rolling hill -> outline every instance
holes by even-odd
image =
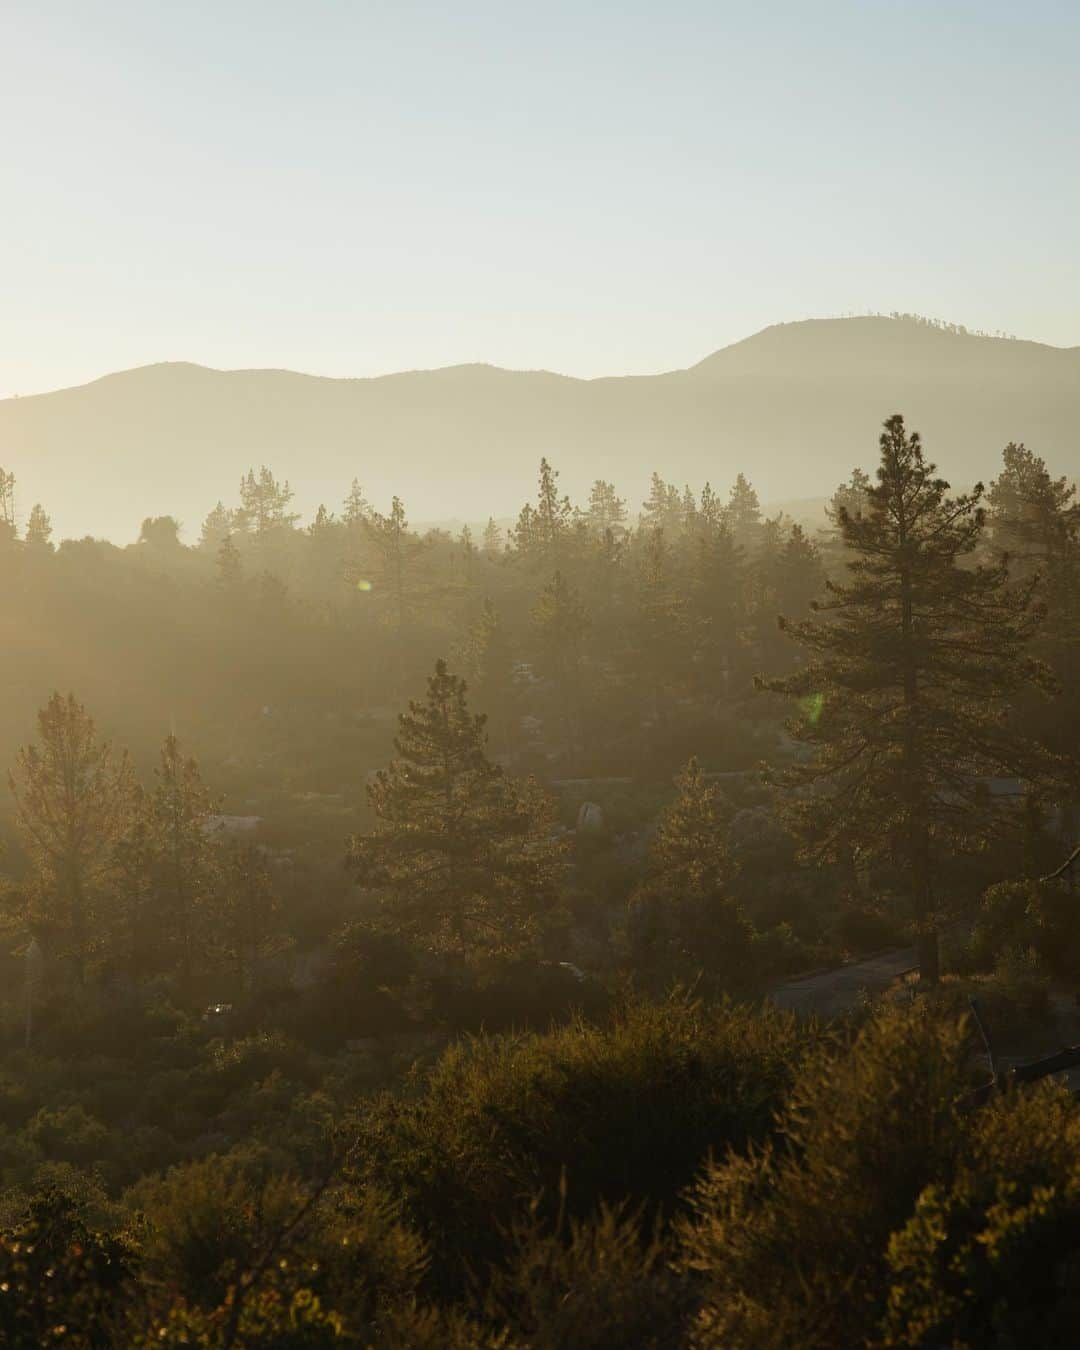
[[[1080,473],[1080,350],[960,333],[906,320],[853,318],[780,324],[713,354],[689,369],[645,376],[582,380],[546,372],[516,372],[479,364],[366,379],[332,379],[275,370],[216,371],[188,363],[161,364],[113,374],[81,387],[0,402],[0,464],[16,472],[22,515],[40,499],[62,535],[93,533],[126,542],[147,514],[175,513],[193,540],[203,515],[220,498],[231,504],[240,474],[264,462],[292,482],[298,508],[308,514],[321,500],[336,509],[354,476],[380,507],[397,491],[414,520],[510,514],[533,492],[537,459],[544,453],[561,469],[561,485],[580,498],[595,477],[612,478],[634,504],[642,497],[652,469],[679,483],[727,485],[741,469],[770,501],[823,496],[857,464],[873,467],[879,423],[895,410],[921,431],[931,456],[955,483],[994,475],[1003,443],[1021,439],[1044,455],[1056,472]]]

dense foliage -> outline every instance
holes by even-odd
[[[11,770],[1,810],[0,1339],[6,1345],[533,1347],[1063,1344],[1074,1321],[1080,1220],[1076,1107],[1060,1085],[988,1090],[987,1050],[1023,1059],[1076,1030],[1071,995],[1080,964],[1069,854],[1075,840],[1079,529],[1072,488],[1023,446],[1009,445],[992,488],[952,496],[898,416],[886,422],[876,480],[857,468],[816,522],[767,516],[741,473],[726,498],[655,479],[636,519],[607,480],[575,507],[544,459],[536,496],[513,522],[414,530],[399,499],[380,513],[354,481],[338,516],[324,508],[304,527],[269,468],[246,474],[235,506],[218,503],[189,547],[171,516],[146,520],[133,546],[53,539],[45,509],[19,515],[16,482],[0,470],[0,744]],[[789,977],[918,941],[922,977],[872,1002],[849,998],[837,1024],[780,1011],[773,1002]]]

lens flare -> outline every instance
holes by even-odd
[[[373,588],[373,584],[370,580],[362,579],[357,581],[357,590],[365,592],[370,592]]]
[[[825,704],[824,693],[817,692],[808,696],[801,701],[802,710],[809,723],[814,726],[820,718]]]

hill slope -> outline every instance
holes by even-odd
[[[880,421],[897,409],[922,432],[931,456],[956,483],[994,474],[1002,444],[1024,439],[1062,473],[1080,472],[1080,351],[949,332],[909,321],[863,318],[781,324],[715,353],[691,369],[652,376],[580,380],[544,372],[513,372],[487,366],[464,366],[368,379],[330,379],[272,370],[221,372],[178,362],[113,374],[83,387],[0,402],[0,464],[17,472],[22,513],[40,498],[60,532],[130,539],[145,514],[177,513],[193,539],[202,517],[219,497],[233,503],[240,473],[265,462],[293,482],[299,508],[308,513],[322,499],[335,508],[355,475],[378,505],[397,491],[414,519],[510,514],[532,493],[537,459],[546,453],[562,471],[562,486],[579,498],[596,476],[609,477],[637,503],[654,468],[675,481],[726,487],[739,469],[750,475],[765,500],[822,496],[858,464],[873,466]]]

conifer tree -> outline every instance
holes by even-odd
[[[184,982],[190,979],[199,956],[205,949],[218,859],[208,832],[217,803],[203,783],[196,761],[182,754],[177,738],[171,734],[163,741],[153,789],[145,796],[145,813],[149,828],[149,864],[157,911],[155,923]]]
[[[665,482],[659,473],[652,472],[649,498],[643,503],[640,522],[644,530],[651,531],[661,528],[669,538],[675,537],[679,531],[681,518],[681,500],[677,488],[673,485]]]
[[[697,510],[697,517],[700,529],[707,533],[719,530],[726,522],[726,508],[712,488],[710,483],[706,482],[701,492]]]
[[[782,784],[804,790],[790,805],[791,819],[814,857],[841,861],[857,855],[868,863],[881,859],[899,870],[910,905],[925,980],[937,979],[939,917],[947,898],[935,888],[935,878],[949,855],[982,847],[989,824],[1003,825],[982,784],[986,775],[1018,775],[1037,786],[1049,770],[1045,758],[1017,735],[1005,718],[1009,698],[1027,686],[1048,684],[1047,672],[1027,651],[1039,617],[1031,583],[1010,589],[1005,565],[979,566],[970,561],[984,527],[980,490],[950,499],[947,485],[925,459],[917,432],[909,435],[897,414],[885,423],[876,485],[868,491],[868,510],[859,518],[841,507],[837,516],[850,557],[847,583],[829,583],[819,616],[784,626],[811,657],[806,667],[785,678],[763,681],[764,686],[803,701],[791,730],[815,752],[778,776]]]
[[[1017,580],[1038,576],[1048,615],[1035,648],[1051,667],[1062,687],[1062,697],[1051,707],[1032,699],[1021,700],[1015,714],[1045,744],[1067,754],[1074,753],[1080,722],[1080,689],[1076,675],[1080,672],[1080,509],[1075,500],[1075,488],[1063,478],[1052,479],[1043,460],[1020,444],[1011,443],[1003,450],[1003,470],[988,490],[989,531],[994,549],[1007,558],[1010,575]]]
[[[351,838],[347,857],[360,884],[381,891],[387,919],[434,951],[449,951],[463,959],[482,950],[518,950],[530,944],[542,915],[554,898],[558,875],[558,848],[551,836],[553,821],[550,807],[534,784],[511,781],[485,754],[485,717],[469,712],[465,683],[440,660],[428,682],[426,699],[413,701],[399,719],[396,757],[369,789],[369,798],[378,823],[374,832]]]
[[[574,513],[569,499],[558,492],[558,471],[554,469],[546,458],[541,458],[536,506],[528,503],[522,508],[512,534],[515,557],[533,569],[554,569],[560,567],[565,561]]]
[[[460,552],[461,572],[466,586],[471,585],[475,577],[475,566],[479,550],[475,545],[470,527],[466,524],[462,527],[459,537],[458,544]]]
[[[540,593],[532,612],[532,636],[538,673],[551,681],[559,716],[568,746],[575,747],[581,745],[584,693],[584,641],[590,625],[590,618],[579,594],[559,570]]]
[[[626,630],[631,646],[630,662],[643,689],[657,721],[665,720],[673,688],[687,680],[690,648],[690,630],[686,604],[679,591],[672,552],[661,528],[648,531],[638,572],[634,615]]]
[[[220,500],[203,521],[201,528],[199,547],[205,551],[217,553],[226,539],[232,535],[234,527],[234,513],[228,510]]]
[[[667,894],[720,895],[726,887],[734,871],[726,837],[727,806],[718,788],[709,785],[696,756],[691,758],[674,780],[676,796],[661,814],[649,853],[647,871],[650,881],[660,885]]]
[[[745,476],[740,472],[730,490],[726,513],[727,519],[737,544],[749,551],[755,550],[760,540],[762,524],[762,515],[757,493]]]
[[[89,961],[104,945],[110,920],[110,882],[116,866],[115,849],[130,821],[135,797],[135,783],[127,755],[115,756],[109,744],[97,740],[94,721],[74,696],[55,693],[38,715],[38,742],[20,750],[8,779],[15,802],[16,821],[35,872],[30,917],[42,930],[58,955],[71,962],[79,983],[83,983]]]
[[[1080,522],[1080,509],[1074,500],[1077,489],[1064,478],[1052,479],[1043,460],[1021,444],[1009,443],[1003,450],[1003,471],[991,484],[987,494],[990,532],[994,547],[1009,556],[1014,573],[1026,575],[1062,565],[1073,547]]]
[[[747,583],[744,551],[736,542],[723,512],[713,513],[712,500],[705,498],[709,510],[700,512],[701,525],[690,549],[687,604],[697,658],[696,673],[698,680],[706,690],[732,692],[733,685],[740,688],[749,680],[747,626]],[[717,522],[709,528],[704,522],[713,518]]]
[[[793,653],[777,623],[778,616],[782,615],[792,622],[808,618],[813,603],[823,590],[825,575],[818,548],[798,523],[792,523],[785,536],[778,522],[768,521],[763,534],[763,542],[757,565],[760,587],[758,600],[759,642],[762,662],[766,668],[778,673],[786,666],[791,667]]]
[[[372,512],[372,508],[365,496],[358,480],[354,477],[343,507],[343,520],[348,527],[358,527],[369,518]]]
[[[237,514],[237,526],[252,533],[256,539],[262,539],[276,528],[288,528],[293,526],[300,517],[287,509],[294,495],[288,481],[278,482],[269,468],[263,465],[257,477],[252,469],[241,481],[240,488],[241,506]]]
[[[17,523],[15,493],[15,476],[13,472],[6,471],[0,465],[0,542],[14,541],[17,536]]]
[[[383,612],[384,621],[391,627],[399,641],[404,630],[415,590],[414,565],[423,548],[422,542],[410,530],[403,503],[396,495],[386,516],[372,510],[364,521],[365,531],[374,551],[375,593]]]
[[[505,750],[514,739],[514,730],[519,716],[521,693],[516,677],[512,650],[505,625],[491,600],[485,597],[480,615],[469,627],[461,646],[462,664],[477,702],[485,707],[489,739],[496,750]]]
[[[685,485],[680,505],[679,520],[679,525],[681,532],[684,536],[691,536],[696,533],[700,522],[698,503],[690,487]]]
[[[726,841],[727,804],[717,788],[708,784],[697,758],[692,757],[674,780],[676,796],[661,813],[647,859],[645,877],[632,898],[632,929],[640,960],[653,961],[665,950],[669,958],[701,967],[706,974],[728,985],[745,977],[753,928],[727,890],[735,869]]]
[[[609,530],[616,536],[625,531],[626,511],[625,501],[618,496],[614,484],[599,479],[594,482],[590,495],[586,517],[589,528],[596,536],[603,537]]]
[[[250,987],[256,962],[279,951],[283,944],[280,903],[262,851],[257,845],[234,842],[226,847],[220,874],[220,889],[215,904],[215,938],[218,956],[236,975],[242,989]]]
[[[541,562],[548,567],[558,567],[564,560],[565,544],[569,534],[573,513],[573,509],[568,497],[558,495],[558,471],[552,467],[545,457],[540,462],[539,486],[534,518],[534,544]]]
[[[502,555],[504,541],[502,528],[497,524],[493,517],[489,517],[483,533],[482,544],[483,553],[489,558],[495,558]]]
[[[231,533],[226,533],[219,547],[216,562],[218,586],[225,592],[234,593],[243,583],[243,566],[240,554]]]
[[[35,504],[32,508],[28,519],[25,540],[28,548],[43,553],[54,551],[52,536],[53,531],[50,519],[40,504]]]
[[[842,540],[841,515],[845,513],[851,517],[859,517],[869,509],[870,495],[873,485],[873,480],[861,467],[855,467],[847,483],[839,485],[825,508],[826,515],[838,538]]]

